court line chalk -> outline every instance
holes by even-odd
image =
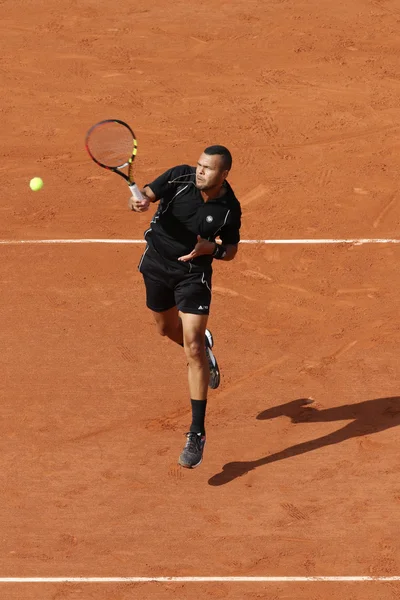
[[[172,576],[170,577],[7,577],[0,578],[0,584],[3,583],[212,583],[216,582],[227,583],[285,583],[296,582],[300,583],[315,582],[391,582],[400,581],[400,576],[295,576],[291,577],[279,576],[230,576],[220,577],[216,576],[206,577]]]

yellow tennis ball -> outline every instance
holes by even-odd
[[[30,185],[31,190],[36,191],[40,190],[43,186],[43,180],[39,177],[36,177],[32,178],[29,185]]]

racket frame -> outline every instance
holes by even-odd
[[[134,133],[131,127],[124,121],[117,119],[106,119],[96,123],[87,131],[85,139],[85,146],[88,153],[91,158],[96,164],[105,169],[113,172],[124,178],[127,182],[131,192],[135,198],[140,200],[144,199],[142,194],[139,188],[133,179],[131,173],[133,163],[137,153],[137,141]],[[113,167],[106,165],[94,157],[89,148],[89,140],[92,132],[99,126],[106,124],[107,123],[117,123],[127,128],[132,136],[133,144],[132,154],[126,162],[120,165]],[[120,170],[127,167],[128,167],[128,175]]]

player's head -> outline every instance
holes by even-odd
[[[222,185],[227,177],[232,165],[232,157],[230,152],[226,147],[219,145],[214,145],[206,148],[203,152],[198,161],[196,169],[196,187],[201,190],[205,191],[213,188]]]

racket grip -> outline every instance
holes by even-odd
[[[133,197],[134,197],[138,200],[143,200],[144,198],[138,186],[134,183],[134,184],[129,185],[129,187]]]

